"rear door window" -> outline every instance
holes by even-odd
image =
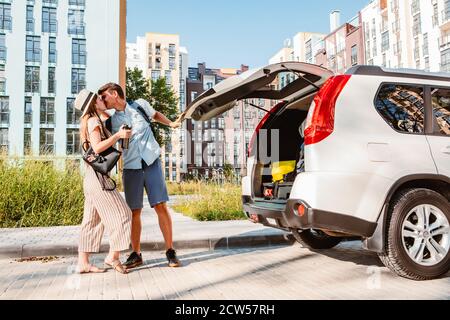
[[[376,98],[375,106],[377,110],[386,122],[396,131],[404,133],[415,133],[417,134],[424,133],[425,125],[425,119],[424,88],[423,86],[393,84],[384,84],[380,89]]]
[[[432,100],[433,112],[435,119],[435,128],[437,126],[437,132],[443,135],[450,135],[450,89],[436,88],[431,89],[432,95]]]

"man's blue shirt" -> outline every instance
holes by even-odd
[[[137,110],[138,106],[142,107],[150,119],[154,118],[156,111],[151,107],[149,103],[143,99],[140,99],[131,104],[127,103],[125,110],[121,112],[116,111],[111,117],[112,131],[114,133],[118,132],[123,125],[129,125],[132,129],[132,137],[130,138],[129,149],[123,151],[124,169],[142,169],[142,160],[144,160],[149,167],[154,161],[160,157],[161,149],[154,136],[150,126],[139,111]]]

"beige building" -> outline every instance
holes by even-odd
[[[184,60],[179,57],[186,57],[187,52],[180,54],[180,35],[172,34],[152,33],[148,32],[144,37],[138,37],[136,43],[127,43],[127,67],[137,67],[142,70],[144,75],[147,79],[156,80],[160,78],[165,78],[167,86],[171,87],[179,101],[180,99],[180,87],[181,73],[184,68],[180,65]],[[164,147],[162,151],[162,161],[165,165],[165,176],[167,180],[174,181],[179,181],[180,179],[182,160],[181,162],[180,130],[173,131],[171,142]]]

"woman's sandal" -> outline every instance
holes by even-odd
[[[108,270],[96,267],[89,264],[90,265],[82,266],[77,265],[77,272],[80,274],[97,273],[104,273]]]
[[[115,260],[111,262],[109,262],[105,260],[104,263],[106,267],[109,267],[122,274],[126,274],[130,273],[128,271],[122,264],[119,260]]]

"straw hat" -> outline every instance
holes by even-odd
[[[83,89],[77,96],[74,103],[74,108],[81,111],[82,113],[81,117],[83,117],[86,113],[90,104],[96,96],[95,93],[92,92],[86,89]]]

